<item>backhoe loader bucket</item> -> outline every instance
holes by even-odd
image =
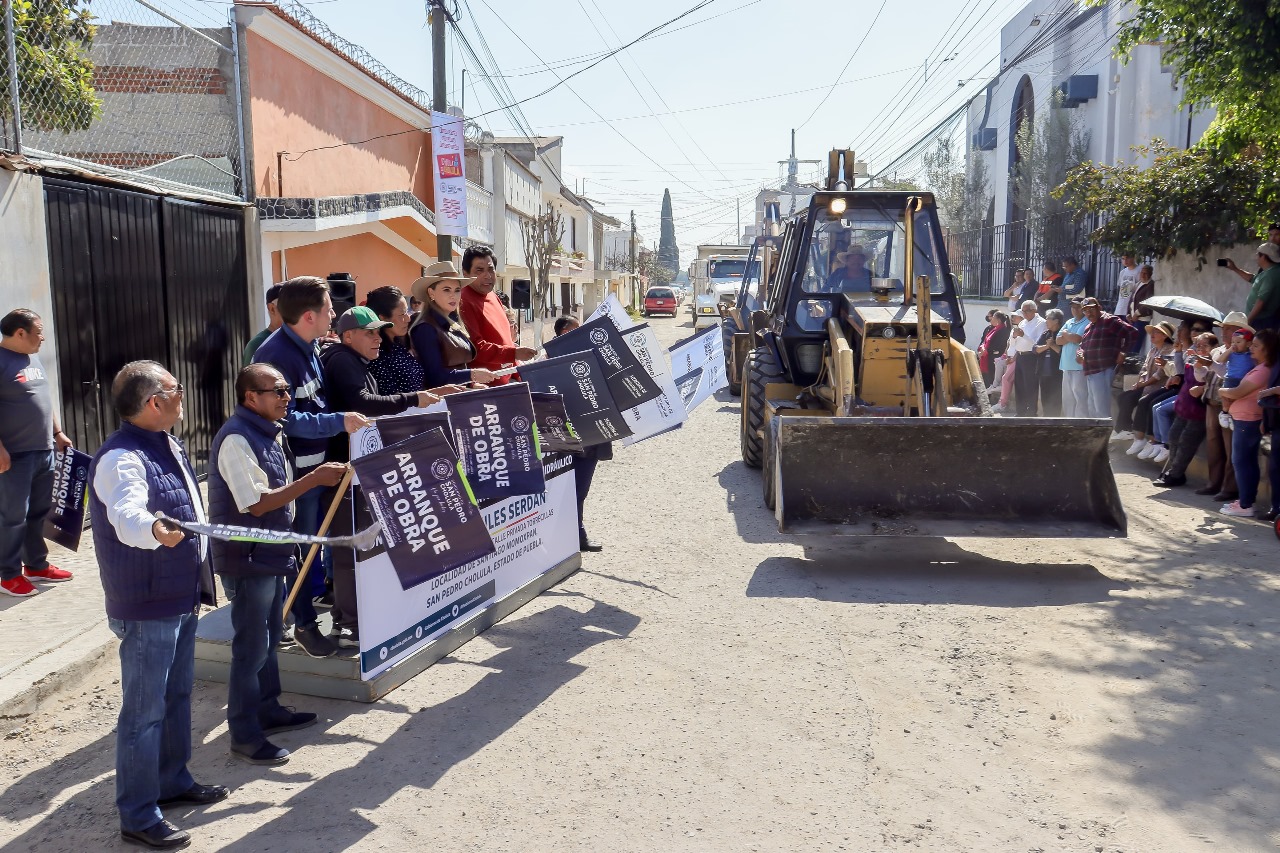
[[[1108,458],[1109,421],[1093,419],[930,417],[839,417],[789,413],[772,417],[765,427],[766,461],[775,467],[769,472],[779,530],[787,532],[822,532],[891,536],[951,536],[1104,537],[1125,535],[1127,523]]]

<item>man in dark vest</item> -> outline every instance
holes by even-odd
[[[351,433],[371,423],[359,413],[334,411],[328,404],[315,342],[330,331],[334,317],[332,302],[325,280],[312,276],[299,276],[283,283],[277,298],[277,310],[284,325],[268,337],[255,354],[254,362],[270,364],[284,376],[290,387],[291,401],[283,425],[293,459],[296,475],[300,478],[323,462],[330,438],[344,431]],[[311,596],[304,589],[295,599],[292,611],[295,621],[294,637],[308,655],[319,658],[332,656],[337,650],[336,644],[319,630],[318,619]],[[320,492],[312,490],[300,497],[295,506],[294,529],[301,534],[316,534],[320,523]]]
[[[181,443],[169,432],[182,416],[184,389],[167,370],[153,360],[127,363],[114,378],[111,390],[114,408],[124,423],[103,444],[92,461],[90,503],[93,535],[110,629],[120,638],[122,704],[117,727],[116,798],[123,839],[160,850],[187,846],[189,835],[164,819],[159,809],[170,805],[214,803],[228,796],[226,787],[197,784],[186,767],[191,755],[191,706],[197,614],[200,603],[216,604],[207,559],[207,541],[159,518],[205,522],[194,474]]]
[[[297,571],[296,546],[213,540],[210,547],[214,569],[231,588],[232,656],[228,680],[228,718],[232,756],[253,764],[283,764],[290,752],[267,741],[267,735],[304,728],[317,722],[315,713],[291,712],[279,703],[281,688],[276,649],[283,631],[283,578]],[[236,382],[238,408],[213,440],[208,486],[212,523],[286,531],[292,529],[294,500],[310,490],[338,484],[347,466],[323,463],[295,481],[282,444],[282,419],[287,415],[291,388],[280,372],[269,365],[253,363],[239,372]]]

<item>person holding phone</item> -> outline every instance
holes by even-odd
[[[1258,272],[1251,274],[1240,268],[1230,259],[1220,259],[1219,264],[1235,273],[1251,284],[1245,303],[1248,323],[1255,329],[1275,328],[1280,325],[1280,246],[1270,240],[1257,248]]]

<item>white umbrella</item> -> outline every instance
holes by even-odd
[[[1140,302],[1141,306],[1151,308],[1154,312],[1181,319],[1207,319],[1218,325],[1224,319],[1224,315],[1214,307],[1201,300],[1185,296],[1154,296]]]

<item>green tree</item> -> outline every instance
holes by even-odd
[[[95,30],[86,0],[12,0],[18,72],[19,99],[23,126],[39,130],[67,132],[86,129],[101,113],[101,103],[93,89],[93,67],[88,55]],[[0,114],[12,119],[12,106],[8,98],[10,82],[7,57],[0,64]],[[0,33],[5,29],[0,16]]]
[[[1015,139],[1019,160],[1014,172],[1015,190],[1028,219],[1038,219],[1067,212],[1067,207],[1060,198],[1054,195],[1054,190],[1065,182],[1070,171],[1088,160],[1090,135],[1074,111],[1062,108],[1061,94],[1056,93],[1040,119],[1022,122]]]
[[[679,251],[676,239],[671,197],[669,190],[665,190],[661,208],[661,217],[660,238],[657,259],[658,265],[669,271],[672,278],[679,269],[680,265]],[[668,277],[667,282],[672,279]]]
[[[926,182],[935,195],[942,224],[954,232],[966,232],[978,229],[985,218],[990,199],[988,175],[984,158],[976,151],[970,155],[967,162],[958,154],[952,140],[940,137],[935,148],[924,155],[923,162]]]

